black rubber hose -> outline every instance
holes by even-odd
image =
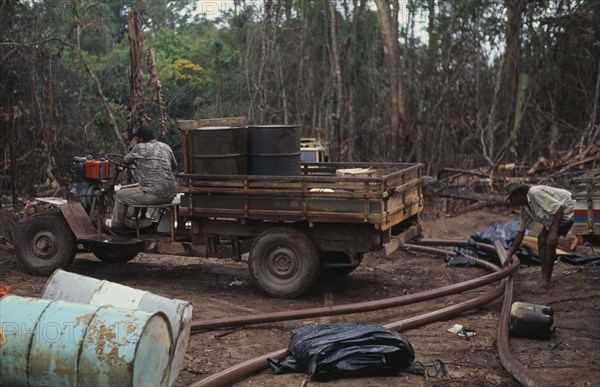
[[[542,377],[532,372],[524,366],[511,354],[509,343],[509,335],[510,313],[512,304],[513,292],[513,280],[511,276],[503,280],[507,282],[504,288],[504,297],[502,309],[498,326],[498,336],[497,343],[500,361],[505,369],[518,381],[525,386],[536,387],[548,386],[552,385]],[[507,253],[499,241],[494,244],[500,257],[501,262],[505,262]],[[519,261],[516,255],[513,260]]]
[[[409,330],[441,319],[450,317],[468,310],[478,307],[494,300],[502,295],[503,289],[503,283],[493,291],[485,295],[439,310],[434,311],[386,325],[385,328],[396,330]],[[287,349],[283,349],[251,359],[203,379],[190,385],[190,387],[197,387],[220,386],[234,382],[236,380],[246,377],[262,370],[268,367],[267,359],[280,359],[288,355]],[[479,265],[496,272],[504,272],[508,270],[511,273],[519,269],[518,262],[514,265],[502,270],[497,266],[485,261],[473,257],[472,259]],[[419,245],[414,248],[419,250]]]
[[[304,309],[291,311],[284,311],[242,316],[238,316],[207,320],[192,321],[191,326],[192,331],[204,330],[261,323],[302,319],[355,313],[382,309],[412,304],[466,291],[498,281],[518,271],[519,265],[512,265],[497,272],[498,267],[486,261],[471,257],[478,265],[495,272],[477,278],[417,293],[389,298],[335,306]],[[420,246],[411,245],[413,250],[419,250]],[[430,248],[422,248],[429,253]]]

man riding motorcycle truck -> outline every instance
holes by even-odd
[[[137,184],[123,187],[116,192],[112,218],[106,219],[105,224],[108,228],[117,231],[126,229],[125,214],[129,205],[158,205],[172,202],[177,192],[175,178],[173,172],[177,167],[177,162],[171,149],[167,144],[155,140],[152,127],[147,124],[141,124],[134,136],[137,136],[138,142],[133,148],[123,159],[123,164],[128,165],[134,164],[137,168]]]

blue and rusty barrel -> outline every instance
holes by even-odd
[[[0,376],[4,385],[21,386],[166,386],[168,382],[172,342],[172,335],[168,319],[163,313],[152,313],[102,306],[73,303],[61,300],[47,300],[9,295],[0,299],[0,328],[4,339],[0,351]]]
[[[189,149],[191,160],[191,170],[185,172],[194,174],[217,175],[243,175],[247,174],[247,131],[245,127],[229,127],[214,126],[192,129],[187,137],[191,143]]]
[[[164,313],[169,320],[173,335],[172,359],[170,368],[169,385],[173,384],[179,373],[184,361],[184,357],[189,339],[192,316],[192,304],[187,301],[163,297],[149,292],[129,287],[116,283],[84,276],[58,269],[52,275],[48,280],[42,294],[42,299],[61,300],[83,304],[88,304],[97,306],[110,305],[120,308],[144,311],[151,313],[159,312]]]
[[[292,176],[300,174],[301,160],[301,144],[300,146],[301,129],[299,125],[259,125],[259,126],[248,126],[248,152],[249,174],[254,175],[267,175]]]

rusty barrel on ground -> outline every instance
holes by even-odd
[[[80,304],[59,300],[48,300],[8,295],[0,299],[0,329],[5,340],[0,349],[0,377],[3,385],[16,386],[166,386],[169,378],[172,335],[168,319],[162,312],[153,313],[103,306]]]
[[[172,330],[173,340],[172,356],[170,370],[169,385],[173,384],[179,373],[184,361],[184,357],[189,339],[192,316],[192,306],[190,302],[182,300],[163,297],[152,293],[105,280],[100,280],[57,269],[47,282],[42,295],[42,299],[61,300],[83,304],[88,304],[97,306],[110,305],[115,307],[142,311],[151,313],[162,312],[168,319]]]
[[[247,175],[247,131],[245,127],[230,127],[213,126],[193,129],[185,137],[191,142],[191,146],[185,145],[184,148],[189,152],[190,161],[190,170],[184,172],[193,174],[216,175]]]
[[[301,127],[298,125],[260,125],[258,126],[248,126],[248,162],[249,174],[254,175],[265,175],[292,176],[300,174],[301,160]]]

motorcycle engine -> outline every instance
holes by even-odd
[[[108,162],[103,160],[99,161],[93,159],[92,156],[74,156],[72,159],[72,178],[73,184],[69,192],[80,202],[89,215],[97,206],[98,194],[102,188],[103,178],[109,174],[98,173],[98,164],[109,169]]]

